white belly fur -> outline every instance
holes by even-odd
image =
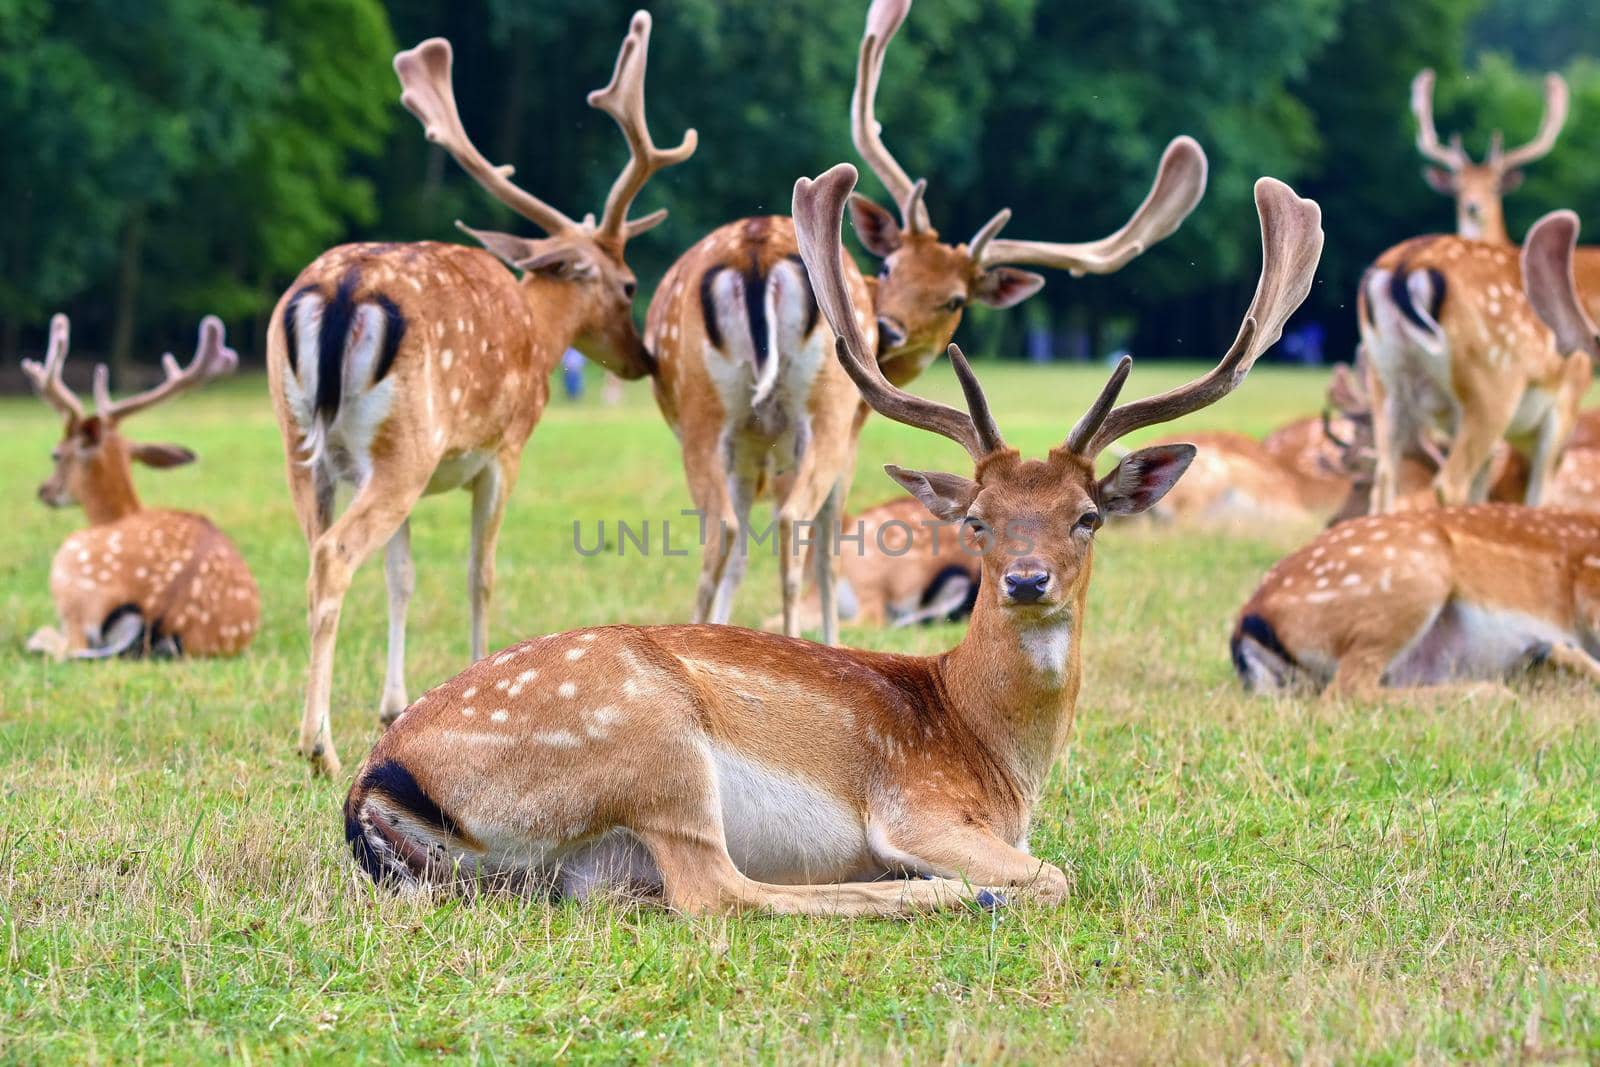
[[[871,876],[883,866],[872,859],[863,818],[827,792],[791,774],[760,764],[724,747],[712,745],[711,752],[728,850],[738,869],[754,880],[783,884],[827,883]]]
[[[1458,680],[1496,680],[1520,664],[1534,647],[1541,643],[1578,645],[1575,636],[1547,620],[1512,611],[1498,610],[1454,601],[1447,605],[1426,631],[1391,664],[1384,678],[1388,684],[1401,686],[1441,684]]]

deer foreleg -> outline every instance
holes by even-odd
[[[470,652],[472,661],[480,660],[488,650],[488,609],[494,586],[496,545],[510,491],[515,484],[519,455],[512,451],[485,467],[472,484],[472,538],[469,552]]]
[[[906,866],[939,876],[957,879],[968,885],[1018,887],[1028,896],[1051,905],[1064,901],[1070,890],[1069,880],[1061,868],[1031,855],[986,829],[941,820],[938,824],[890,832],[890,844],[896,850],[902,852]]]
[[[385,557],[385,573],[388,596],[389,626],[385,681],[380,706],[380,721],[389,725],[408,705],[404,679],[407,611],[415,586],[415,572],[410,548],[409,521],[405,520],[388,540]]]

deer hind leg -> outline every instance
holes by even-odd
[[[308,589],[308,622],[311,639],[311,652],[298,751],[311,762],[314,772],[336,775],[341,767],[331,738],[330,710],[334,652],[343,600],[356,570],[378,546],[391,538],[406,519],[426,485],[425,479],[402,480],[389,470],[375,472],[341,516],[314,542]]]
[[[1399,491],[1399,473],[1405,449],[1416,431],[1412,415],[1396,392],[1389,391],[1374,368],[1368,367],[1368,387],[1372,402],[1375,463],[1369,513],[1380,514],[1393,510]]]
[[[287,459],[287,476],[293,507],[308,545],[314,543],[332,524],[335,499],[335,480],[321,461],[308,467],[292,449]]]
[[[474,662],[486,655],[488,645],[488,610],[494,587],[496,546],[509,495],[515,483],[519,461],[518,453],[508,453],[487,466],[472,483],[472,538],[469,552],[470,652]]]
[[[777,516],[784,632],[787,636],[800,637],[801,589],[805,560],[800,534],[806,528],[817,582],[823,643],[837,644],[838,618],[837,588],[839,503],[850,466],[848,421],[838,427],[821,418],[814,424],[810,441],[779,508]]]
[[[409,519],[403,521],[387,543],[385,557],[385,572],[388,597],[389,625],[385,681],[380,706],[380,721],[386,725],[393,722],[408,705],[404,678],[407,612],[415,587],[415,572],[410,546]]]
[[[1600,685],[1600,661],[1579,646],[1568,644],[1552,645],[1539,662],[1545,665],[1574,673]]]
[[[1508,429],[1520,398],[1516,389],[1499,387],[1499,383],[1489,383],[1487,387],[1473,387],[1459,391],[1457,399],[1459,406],[1455,430],[1446,460],[1435,480],[1435,490],[1441,504],[1448,506],[1467,503],[1471,498],[1474,485],[1488,466],[1495,446],[1503,437]]]

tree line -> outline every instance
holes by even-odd
[[[1353,292],[1363,266],[1393,241],[1452,226],[1451,205],[1423,185],[1407,103],[1408,81],[1424,65],[1439,70],[1438,123],[1481,154],[1494,127],[1515,144],[1537,128],[1543,70],[1562,69],[1573,88],[1572,114],[1556,150],[1506,204],[1513,236],[1555,206],[1600,215],[1600,64],[1600,7],[1587,0],[1129,0],[1084,5],[1031,0],[920,0],[889,52],[878,109],[888,143],[914,176],[925,176],[934,224],[961,239],[1003,206],[1014,208],[1010,236],[1081,241],[1114,230],[1144,195],[1164,143],[1179,132],[1197,136],[1211,160],[1211,185],[1199,209],[1174,237],[1115,276],[1077,280],[1052,272],[1045,291],[1011,314],[974,314],[964,335],[977,352],[1019,354],[1029,347],[1096,356],[1123,344],[1144,356],[1210,357],[1226,345],[1255,278],[1259,253],[1249,191],[1256,175],[1274,174],[1322,203],[1328,240],[1319,283],[1298,319],[1324,328],[1330,356],[1345,358],[1354,344]],[[597,211],[627,152],[609,118],[584,106],[585,92],[604,84],[636,0],[390,0],[0,0],[0,114],[11,145],[0,158],[6,212],[0,223],[0,358],[38,349],[51,311],[73,314],[76,350],[107,356],[120,371],[187,342],[201,313],[222,314],[245,359],[259,359],[267,312],[294,275],[324,248],[349,239],[457,239],[452,222],[522,230],[526,226],[472,187],[401,108],[390,60],[396,49],[439,34],[457,46],[456,87],[465,124],[490,159],[515,165],[521,182],[571,215]],[[628,249],[645,294],[674,257],[710,228],[743,215],[786,211],[793,180],[853,156],[847,112],[866,0],[672,0],[657,7],[648,85],[650,120],[661,141],[697,126],[701,147],[692,160],[652,181],[639,208],[669,207],[670,221]]]

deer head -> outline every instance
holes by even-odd
[[[1121,229],[1102,240],[1075,244],[1005,239],[998,236],[1011,217],[1009,208],[999,211],[964,244],[945,244],[931,225],[924,198],[926,181],[913,181],[884,145],[875,112],[875,100],[887,46],[908,13],[911,0],[873,0],[860,49],[852,106],[852,135],[856,149],[896,202],[900,219],[860,194],[851,198],[852,223],[864,246],[883,261],[875,287],[880,343],[879,358],[891,380],[901,384],[920,372],[954,334],[966,306],[973,302],[1004,308],[1020,303],[1044,286],[1044,277],[1013,265],[1038,265],[1068,270],[1074,275],[1112,273],[1177,229],[1203,195],[1207,176],[1207,157],[1190,137],[1175,138],[1166,149],[1155,182],[1143,203]]]
[[[456,106],[452,82],[452,50],[449,41],[435,37],[395,56],[393,64],[403,88],[401,103],[422,122],[428,140],[443,147],[490,195],[544,231],[547,236],[536,239],[457,226],[522,275],[525,288],[560,284],[573,289],[562,301],[579,315],[576,346],[586,355],[624,378],[637,379],[650,373],[652,363],[631,316],[638,281],[624,259],[625,242],[664,221],[665,209],[631,220],[627,215],[637,195],[655,172],[688,159],[697,148],[697,131],[690,129],[676,148],[662,150],[654,145],[646,121],[644,85],[652,20],[648,12],[638,11],[620,48],[610,84],[588,95],[589,104],[613,117],[627,142],[631,156],[608,193],[599,223],[590,214],[577,222],[511,181],[513,167],[490,164],[467,137]]]
[[[41,501],[52,508],[81,504],[93,523],[111,521],[139,508],[132,483],[130,464],[135,461],[159,470],[184,465],[196,459],[194,452],[176,444],[150,444],[131,441],[120,433],[121,420],[209,379],[231,373],[237,366],[237,353],[226,347],[223,323],[213,315],[202,320],[196,354],[187,368],[180,368],[171,352],[163,356],[165,376],[161,385],[113,403],[109,394],[109,369],[103,364],[96,366],[94,381],[94,414],[86,414],[80,399],[63,383],[62,370],[69,345],[70,325],[66,315],[53,316],[45,362],[23,361],[23,370],[42,399],[65,417],[64,435],[52,453],[56,469],[37,491]]]
[[[1418,123],[1417,146],[1423,156],[1439,166],[1424,167],[1423,175],[1432,189],[1457,201],[1457,235],[1470,239],[1510,243],[1504,221],[1502,197],[1516,189],[1523,181],[1522,167],[1550,153],[1566,119],[1570,95],[1563,77],[1553,73],[1546,76],[1544,88],[1544,109],[1538,133],[1533,140],[1507,153],[1503,148],[1503,134],[1497,130],[1493,132],[1489,154],[1482,163],[1474,163],[1463,148],[1460,134],[1453,135],[1448,147],[1441,143],[1433,120],[1434,70],[1425,68],[1414,77],[1411,89],[1411,107]]]
[[[963,446],[975,462],[973,476],[907,470],[890,464],[886,471],[940,519],[959,524],[983,551],[982,590],[1002,606],[1033,617],[1054,615],[1081,600],[1088,581],[1094,534],[1108,515],[1138,513],[1151,507],[1173,486],[1196,454],[1193,445],[1158,445],[1129,453],[1104,477],[1096,477],[1095,460],[1112,443],[1137,429],[1175,419],[1218,401],[1238,386],[1259,356],[1279,338],[1284,323],[1308,293],[1322,246],[1319,207],[1273,179],[1261,178],[1255,191],[1263,238],[1264,262],[1255,297],[1232,347],[1212,372],[1167,393],[1118,406],[1117,398],[1132,366],[1125,356],[1090,409],[1044,460],[1026,460],[1004,443],[976,378],[957,345],[947,351],[966,398],[967,412],[908,394],[888,382],[866,348],[844,284],[840,233],[844,206],[857,181],[854,167],[841,163],[815,181],[802,178],[795,187],[794,213],[800,248],[820,305],[837,337],[838,357],[868,403],[883,416],[945,436]]]

